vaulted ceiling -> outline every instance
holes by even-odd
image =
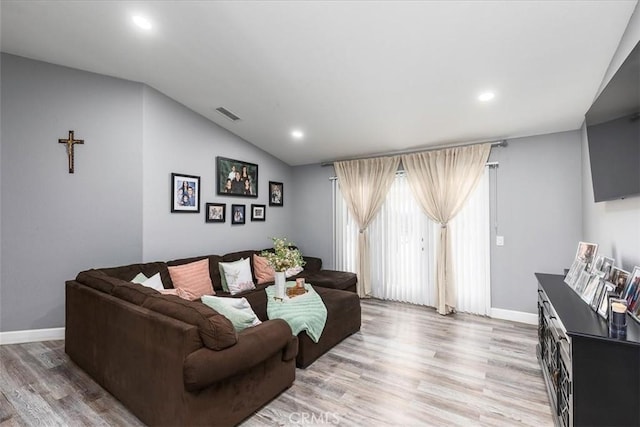
[[[577,129],[592,102],[636,4],[637,0],[573,1],[237,1],[1,1],[0,45],[3,52],[145,83],[291,165],[447,144],[490,140]],[[133,25],[132,15],[146,16],[152,27],[146,31]],[[219,106],[228,109],[242,119],[234,122],[215,111]],[[492,91],[496,97],[487,103],[478,100],[479,94]],[[301,139],[291,138],[294,128],[305,133]]]

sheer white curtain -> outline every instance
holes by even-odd
[[[340,190],[351,216],[359,226],[358,243],[356,259],[356,270],[358,275],[357,292],[360,297],[366,297],[371,295],[370,264],[368,229],[369,225],[376,216],[387,195],[389,188],[392,184],[400,161],[400,157],[395,156],[391,157],[384,157],[335,162],[334,165]]]
[[[384,203],[375,219],[369,225],[370,256],[372,297],[435,307],[437,303],[434,277],[436,258],[436,248],[440,225],[430,220],[422,211],[412,194],[404,174],[397,174]],[[488,167],[480,183],[466,205],[451,223],[453,257],[456,261],[454,267],[457,286],[457,311],[488,315],[490,310],[490,266],[489,174]],[[349,214],[338,187],[334,181],[334,265],[336,269],[355,272],[358,227]]]

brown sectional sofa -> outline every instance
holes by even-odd
[[[355,291],[356,279],[354,274],[323,270],[320,258],[306,257],[306,268],[296,277],[305,277],[314,287],[327,307],[327,322],[319,342],[314,344],[304,331],[294,337],[287,323],[280,319],[268,320],[266,313],[267,298],[264,289],[271,284],[258,285],[256,289],[232,296],[222,290],[217,262],[234,261],[261,251],[242,251],[221,256],[213,255],[163,262],[156,262],[84,271],[66,283],[66,351],[72,360],[148,425],[234,425],[249,416],[292,384],[295,378],[295,367],[306,367],[343,339],[360,329],[360,303]],[[188,301],[128,282],[140,272],[149,277],[159,272],[166,289],[173,286],[167,267],[188,263],[209,257],[210,274],[217,296],[246,297],[262,324],[236,333],[230,321],[199,301]]]

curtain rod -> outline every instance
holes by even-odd
[[[499,162],[487,162],[486,164],[485,162],[485,167],[489,167],[491,169],[498,168],[499,166]],[[400,170],[396,171],[396,176],[403,175],[407,174],[405,170]],[[328,178],[330,181],[334,181],[338,180],[338,176],[332,176]]]
[[[505,147],[508,145],[506,140],[501,140],[499,141],[492,141],[472,143],[465,143],[450,145],[443,145],[430,147],[426,147],[418,149],[394,151],[383,153],[373,154],[368,156],[345,158],[322,162],[320,166],[330,166],[339,161],[357,160],[375,158],[391,156],[405,154],[409,154],[421,152],[432,151],[442,149],[462,147],[487,143],[491,143],[492,147]]]

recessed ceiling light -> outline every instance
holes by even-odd
[[[149,30],[153,27],[152,26],[151,22],[146,18],[140,15],[134,15],[132,18],[133,22],[140,28],[145,30]]]
[[[496,95],[492,92],[485,92],[481,94],[478,97],[479,100],[484,102],[492,100],[495,96]]]
[[[303,138],[304,137],[304,133],[300,130],[293,130],[291,133],[291,135],[294,139],[299,140]]]

